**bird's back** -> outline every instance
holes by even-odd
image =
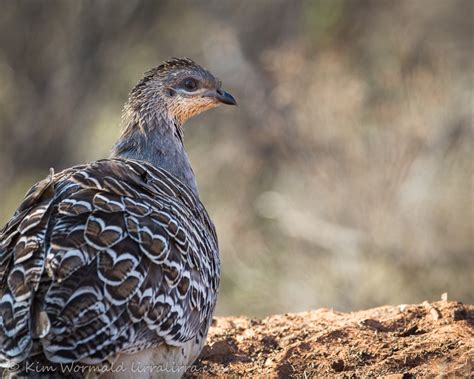
[[[205,337],[215,305],[219,278],[219,263],[217,239],[214,227],[199,199],[174,176],[147,163],[133,160],[107,159],[69,169],[39,182],[28,193],[16,213],[0,233],[0,365],[6,368],[39,354],[56,363],[82,362],[93,365],[119,352],[132,352],[163,344],[179,346],[194,339],[198,343]]]

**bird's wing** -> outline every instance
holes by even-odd
[[[41,349],[49,360],[60,363],[78,361],[96,363],[117,352],[130,352],[162,343],[178,345],[206,332],[215,304],[219,278],[219,263],[217,241],[214,227],[201,203],[186,186],[170,174],[143,162],[130,160],[110,159],[70,169],[47,179],[33,187],[16,213],[0,234],[0,364],[6,366],[23,360]]]

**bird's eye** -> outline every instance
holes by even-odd
[[[184,80],[184,87],[189,91],[193,91],[197,89],[197,81],[194,79],[192,78],[188,78]]]

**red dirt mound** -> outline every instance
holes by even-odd
[[[283,378],[342,377],[346,378],[387,376],[393,378],[405,378],[441,375],[468,377],[474,373],[474,306],[455,302],[440,301],[418,305],[386,306],[358,312],[344,313],[326,309],[302,313],[271,316],[262,320],[255,320],[243,317],[228,317],[215,319],[209,334],[208,343],[197,363],[187,372],[187,377],[247,377],[266,376]]]

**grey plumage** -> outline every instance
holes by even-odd
[[[230,96],[231,101],[236,101],[232,97],[221,90],[221,82],[208,71],[188,59],[172,59],[145,74],[144,78],[135,86],[125,107],[123,116],[125,127],[121,137],[114,147],[112,156],[144,160],[167,170],[179,178],[197,193],[197,187],[194,174],[183,144],[183,123],[190,117],[217,106],[226,100],[225,95]],[[191,96],[182,89],[182,82],[191,77],[200,83],[200,87],[193,91]]]

